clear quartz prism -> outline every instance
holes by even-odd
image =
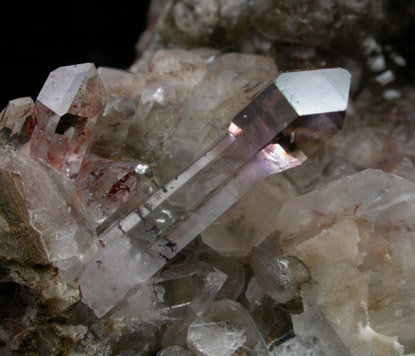
[[[102,316],[119,302],[132,286],[148,279],[230,207],[252,187],[267,176],[301,165],[308,156],[342,128],[348,101],[350,75],[345,69],[336,68],[284,73],[265,89],[234,118],[223,138],[179,175],[159,190],[143,204],[138,204],[140,197],[133,197],[102,224],[98,228],[99,239],[109,248],[119,246],[121,240],[128,249],[123,255],[126,260],[118,262],[124,265],[128,264],[132,267],[131,277],[124,276],[125,282],[122,289],[111,290],[116,273],[110,272],[103,266],[95,273],[97,261],[101,261],[100,254],[108,254],[102,250],[86,267],[85,273],[89,278],[81,278],[81,288],[84,302],[92,308],[98,316]],[[107,294],[105,303],[99,299],[102,292]]]

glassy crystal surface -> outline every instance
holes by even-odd
[[[0,133],[2,137],[2,140],[15,146],[24,144],[30,139],[36,122],[36,117],[33,100],[29,97],[15,99],[10,101],[6,107],[0,114]]]
[[[264,293],[260,288],[255,277],[252,277],[245,291],[245,298],[247,299],[248,303],[247,307],[258,328],[258,329],[267,345],[269,350],[273,350],[293,335],[291,318],[288,307],[279,303]]]
[[[214,303],[198,318],[188,327],[187,342],[190,349],[195,351],[198,355],[213,356],[231,356],[237,351],[257,356],[262,355],[268,355],[267,347],[256,327],[254,322],[244,308],[238,303],[234,301],[224,299]]]
[[[281,345],[276,349],[272,351],[271,356],[296,356],[300,355],[315,356],[326,356],[326,353],[324,352],[320,342],[318,339],[311,337],[305,337],[307,338],[299,337],[294,337]]]
[[[320,339],[326,354],[383,355],[400,355],[413,352],[415,346],[412,326],[415,314],[411,301],[415,288],[413,273],[414,238],[413,233],[413,202],[415,195],[415,184],[400,177],[377,170],[366,170],[331,183],[323,191],[314,191],[292,200],[282,208],[279,218],[282,249],[286,254],[296,256],[309,268],[312,280],[301,287],[301,293],[305,309],[303,314],[293,315],[294,331],[301,336],[314,336]],[[293,216],[301,216],[302,220],[293,220]]]
[[[284,202],[298,195],[296,189],[285,176],[277,174],[268,177],[256,185],[207,228],[201,235],[203,242],[224,256],[244,256],[248,255],[252,248],[258,245],[271,233],[277,229],[277,224],[276,224],[278,213]],[[252,209],[253,205],[257,208]]]
[[[171,346],[173,347],[169,347],[162,350],[156,355],[158,356],[192,356],[193,354],[193,353],[178,346]]]
[[[212,250],[208,249],[200,249],[200,250],[190,255],[186,260],[186,262],[197,261],[207,263],[216,268],[227,275],[226,281],[220,289],[216,297],[219,299],[230,299],[235,300],[242,294],[245,283],[245,273],[243,267],[237,260],[230,258],[226,258]]]
[[[249,256],[249,262],[255,276],[257,282],[262,291],[280,303],[286,303],[291,300],[299,297],[299,286],[310,279],[308,271],[301,261],[292,256],[286,256],[280,251],[278,237],[275,235],[271,235],[259,246],[253,249]]]
[[[125,255],[130,257],[133,266],[138,266],[134,279],[143,282],[151,276],[231,206],[255,184],[267,176],[300,165],[306,158],[305,154],[312,153],[326,139],[332,136],[342,127],[348,96],[346,89],[350,84],[350,75],[343,69],[320,70],[297,72],[295,77],[290,73],[288,78],[283,74],[235,117],[226,134],[221,140],[181,174],[164,186],[142,205],[137,205],[137,198],[133,198],[102,225],[98,229],[100,238],[108,248],[123,241],[126,248]],[[292,97],[285,98],[284,92],[289,94],[289,86],[297,87],[301,77],[314,99],[321,88],[322,93],[333,92],[333,102],[329,103],[326,111],[312,103],[304,90],[304,104],[298,96],[292,104]],[[92,283],[80,284],[84,295],[90,295],[88,304],[107,311],[119,301],[116,297],[113,304],[107,304],[95,295],[93,285],[111,282],[107,272],[101,270]],[[99,256],[86,266],[85,273],[94,273]],[[120,298],[124,294],[118,290],[116,294]],[[317,110],[323,111],[317,115]]]
[[[106,96],[104,87],[93,63],[86,63],[71,66],[61,67],[51,72],[36,100],[35,107],[38,122],[33,132],[30,143],[31,157],[43,160],[69,177],[76,175],[79,171],[83,161],[91,148],[93,131],[96,124],[104,109],[106,102]]]
[[[118,307],[115,316],[138,316],[143,320],[158,325],[165,324],[169,322],[182,320],[190,317],[199,315],[209,307],[223,285],[227,277],[223,272],[205,263],[199,262],[190,262],[176,265],[167,266],[147,282],[140,285],[137,291]]]
[[[98,67],[98,73],[104,86],[107,97],[107,104],[100,120],[99,120],[95,129],[96,133],[91,151],[102,157],[111,158],[123,157],[123,147],[128,138],[129,131],[134,122],[134,117],[139,107],[141,94],[147,85],[146,81],[141,73],[134,74],[124,71],[106,67]]]
[[[119,207],[130,199],[138,190],[143,201],[144,201],[156,190],[152,182],[144,175],[137,174],[135,169],[127,164],[106,159],[97,156],[91,153],[85,160],[81,171],[77,179],[77,187],[81,190],[86,206],[90,207],[90,213],[98,226]]]

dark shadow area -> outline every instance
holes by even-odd
[[[109,4],[73,1],[56,4],[49,7],[44,3],[38,2],[27,5],[23,3],[11,2],[2,17],[0,68],[1,87],[0,110],[12,99],[24,96],[30,96],[35,99],[50,71],[60,66],[88,62],[94,62],[96,66],[109,66],[119,68],[126,68],[135,60],[135,51],[134,47],[140,34],[145,29],[146,17],[149,0],[140,0],[135,2],[117,1]]]

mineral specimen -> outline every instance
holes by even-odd
[[[106,246],[96,257],[87,264],[81,286],[85,302],[101,316],[114,307],[133,285],[146,280],[151,276],[217,218],[256,183],[269,175],[300,165],[306,158],[303,152],[310,154],[326,139],[334,134],[342,127],[349,94],[350,74],[342,69],[326,69],[282,74],[235,117],[226,134],[218,143],[182,173],[164,186],[142,205],[135,203],[142,197],[133,198],[98,229],[100,239]],[[119,266],[110,258],[112,249],[117,254],[124,256],[124,266]],[[124,273],[122,278],[117,278],[120,270],[127,267],[136,273]],[[102,298],[96,291],[103,287],[107,298]]]
[[[304,283],[309,280],[308,272],[304,265],[300,261],[293,257],[283,255],[279,249],[278,237],[274,236],[270,236],[259,246],[253,249],[249,257],[250,265],[254,273],[256,281],[263,292],[282,304],[286,303],[299,296],[297,286]]]
[[[397,39],[414,20],[415,1],[274,0],[152,0],[149,25],[137,48],[142,54],[127,71],[102,66],[96,71],[92,64],[62,67],[51,73],[35,104],[30,98],[12,99],[0,116],[0,354],[7,356],[155,356],[303,356],[414,355],[414,235],[415,159],[413,59],[407,49],[412,34]],[[340,133],[330,138],[342,125],[347,105],[345,124]]]
[[[214,303],[198,318],[189,326],[187,338],[187,343],[189,347],[200,355],[209,356],[231,356],[238,350],[255,356],[268,355],[267,347],[259,333],[255,324],[247,312],[241,305],[234,301],[224,299]]]
[[[189,262],[168,267],[159,272],[147,282],[139,285],[138,290],[128,298],[126,299],[125,303],[121,303],[113,315],[116,317],[123,316],[136,317],[139,315],[140,319],[154,324],[159,325],[194,317],[201,314],[214,299],[223,285],[227,277],[224,273],[213,267],[205,263],[199,262]],[[88,295],[83,300],[88,301]]]
[[[71,66],[61,67],[52,72],[49,76],[37,98],[35,106],[38,123],[34,129],[30,143],[31,157],[41,159],[70,177],[76,176],[80,169],[83,161],[91,148],[93,131],[97,121],[104,109],[106,103],[105,90],[93,64],[87,63]]]
[[[158,356],[190,356],[194,355],[190,352],[178,346],[171,346],[173,347],[169,347],[162,350],[156,355]]]
[[[24,97],[10,101],[5,109],[0,114],[0,130],[3,141],[10,143],[14,145],[18,144],[20,145],[26,143],[30,138],[37,120],[36,119],[33,100],[29,97]]]

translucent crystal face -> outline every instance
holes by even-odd
[[[29,140],[36,122],[36,116],[34,110],[34,105],[33,100],[29,97],[24,97],[16,99],[10,101],[7,106],[0,115],[0,129],[2,132],[2,136],[6,136],[8,141],[18,141],[23,144]]]
[[[330,69],[324,69],[283,73],[275,80],[275,84],[289,103],[299,116],[345,111],[347,107],[351,77],[350,73],[344,69],[340,68],[332,68]]]
[[[36,100],[35,106],[38,119],[38,124],[34,130],[30,145],[31,151],[31,156],[45,161],[68,176],[72,177],[78,173],[83,161],[90,149],[92,141],[93,130],[104,109],[106,102],[105,90],[93,63],[86,63],[72,66],[61,67],[51,72]]]

